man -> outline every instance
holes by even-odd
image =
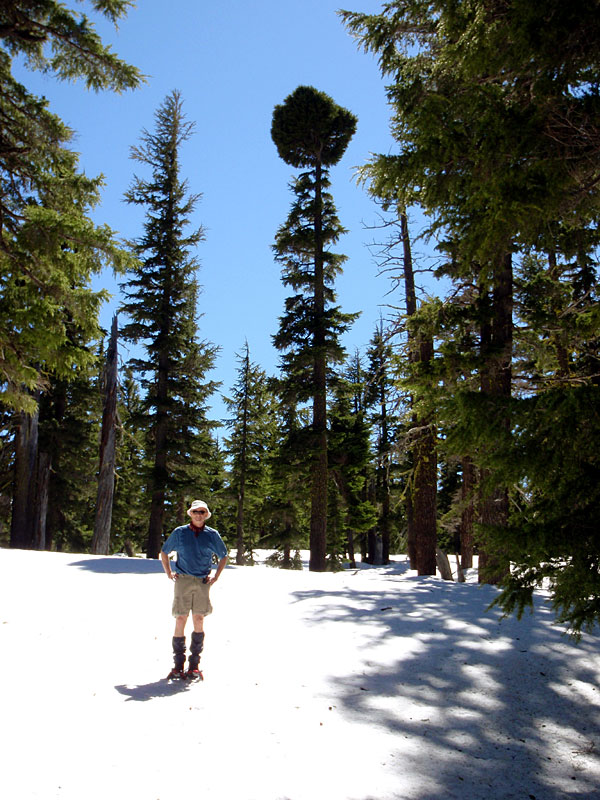
[[[182,678],[203,680],[202,673],[199,669],[200,656],[204,645],[204,617],[212,612],[210,600],[210,588],[219,578],[227,563],[227,548],[216,530],[207,526],[206,522],[212,515],[205,501],[194,500],[187,512],[190,517],[190,524],[178,527],[172,532],[163,545],[160,556],[164,570],[169,579],[174,581],[174,597],[172,613],[175,618],[175,630],[173,641],[174,666],[167,679]],[[194,629],[192,633],[188,669],[184,674],[186,652],[185,626],[191,610]],[[218,558],[216,573],[211,577],[213,554]],[[175,569],[171,567],[169,556],[174,551],[177,555]]]

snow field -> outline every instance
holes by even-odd
[[[535,613],[519,622],[486,610],[496,590],[477,586],[474,572],[465,585],[415,577],[401,556],[389,567],[368,567],[336,574],[284,571],[261,566],[228,568],[211,592],[215,613],[205,621],[206,641],[202,664],[206,680],[200,684],[169,685],[163,680],[171,664],[171,586],[158,563],[140,559],[2,550],[0,556],[3,578],[0,584],[1,756],[11,783],[10,800],[82,799],[173,800],[182,796],[226,800],[444,800],[600,798],[600,636],[588,636],[578,645],[564,635],[540,597]]]

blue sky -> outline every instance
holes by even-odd
[[[402,296],[389,296],[390,278],[380,275],[367,244],[380,235],[364,226],[377,223],[378,209],[355,179],[356,169],[373,153],[394,151],[384,84],[374,58],[360,50],[335,13],[341,4],[327,0],[170,0],[140,0],[116,31],[109,23],[98,22],[98,31],[120,56],[149,76],[141,89],[121,95],[88,93],[81,84],[60,84],[50,77],[26,75],[27,86],[50,99],[50,106],[77,132],[73,147],[80,153],[81,167],[89,175],[105,175],[102,204],[93,215],[128,239],[140,234],[143,211],[126,205],[122,199],[135,171],[144,174],[128,155],[143,128],[153,129],[153,112],[173,89],[180,90],[188,119],[196,122],[196,133],[182,150],[182,176],[188,179],[190,191],[203,193],[193,222],[206,228],[206,240],[198,246],[201,285],[199,335],[222,348],[212,378],[222,381],[225,394],[236,379],[236,354],[248,339],[252,359],[270,373],[277,371],[278,354],[271,345],[286,294],[271,248],[277,228],[286,219],[292,198],[288,183],[295,171],[279,159],[269,134],[273,108],[300,84],[313,85],[358,116],[357,132],[341,162],[331,170],[332,191],[342,224],[349,230],[335,249],[349,257],[337,284],[338,302],[346,312],[363,312],[344,342],[349,352],[367,345],[386,304],[400,305]],[[118,287],[110,274],[99,282],[114,293],[101,318],[106,328],[119,302]],[[382,4],[373,0],[347,0],[349,10],[377,12]],[[217,419],[226,412],[216,397],[212,413]],[[129,357],[126,348],[121,346],[121,358]]]

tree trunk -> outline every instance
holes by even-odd
[[[437,545],[436,514],[437,482],[437,460],[434,434],[431,425],[422,425],[413,430],[414,473],[412,497],[412,503],[415,543],[416,568],[420,576],[436,574],[436,549]]]
[[[10,543],[11,548],[28,549],[34,548],[34,518],[33,511],[36,505],[38,438],[39,414],[37,410],[32,416],[21,411],[18,427],[15,436],[15,458]]]
[[[418,418],[414,415],[412,434],[413,477],[409,500],[410,514],[407,506],[408,541],[414,544],[415,565],[419,575],[436,575],[437,519],[436,509],[437,495],[437,459],[435,430],[430,420]],[[402,211],[400,217],[403,246],[403,264],[405,284],[407,316],[413,316],[417,310],[415,283],[407,217]],[[409,336],[409,357],[412,362],[428,363],[433,357],[433,341],[429,335],[420,334],[416,336]]]
[[[382,504],[381,527],[382,551],[382,564],[386,565],[390,563],[390,482],[389,478],[390,470],[390,456],[388,436],[387,409],[386,399],[383,395],[381,405],[381,431],[383,451],[382,466]],[[381,390],[385,393],[385,387]]]
[[[91,548],[93,554],[107,555],[110,550],[110,539],[115,478],[116,444],[118,418],[117,413],[118,367],[117,337],[118,331],[117,315],[112,320],[111,334],[107,353],[105,371],[105,399],[102,422],[99,461],[99,471],[95,522]]]
[[[559,330],[551,335],[554,342],[558,365],[557,376],[563,379],[567,379],[570,371],[569,364],[569,356],[561,335]],[[548,251],[548,258],[550,278],[554,281],[559,281],[559,273],[555,251]],[[556,316],[560,313],[560,305],[555,302],[553,304],[553,311]]]
[[[315,241],[314,268],[314,304],[315,322],[313,343],[314,355],[314,369],[313,376],[314,384],[312,429],[313,435],[313,475],[311,497],[310,548],[309,570],[321,572],[326,570],[327,532],[328,456],[327,451],[327,396],[325,322],[325,297],[322,222],[322,175],[321,164],[315,166],[315,207],[314,230]]]
[[[33,508],[34,516],[34,540],[33,545],[36,550],[44,550],[47,546],[47,515],[49,500],[49,492],[51,468],[51,456],[49,453],[40,451],[38,454],[37,475],[37,493],[36,504]]]
[[[448,581],[454,581],[454,579],[447,554],[438,547],[436,550],[436,562],[442,579]]]
[[[236,522],[236,537],[237,541],[236,560],[236,564],[240,565],[244,565],[244,510],[247,458],[248,408],[249,352],[247,342],[246,345],[246,351],[244,385],[243,415],[242,424],[242,434],[240,466],[240,473],[238,491]]]
[[[354,534],[352,530],[348,528],[347,550],[348,548],[348,559],[351,567],[356,569],[356,562],[354,540]]]
[[[465,456],[462,460],[462,474],[461,497],[462,508],[460,526],[461,562],[461,568],[466,569],[473,567],[473,555],[474,543],[473,534],[474,512],[475,472],[475,468],[472,460],[469,456]]]
[[[146,553],[148,558],[158,558],[163,537],[165,492],[168,478],[167,463],[168,428],[167,400],[168,356],[163,353],[159,356],[158,375],[157,408],[155,431],[155,454],[152,485],[153,489],[151,501],[147,546]]]
[[[406,504],[405,508],[407,521],[406,540],[407,553],[409,560],[410,569],[417,570],[416,540],[415,536],[416,532],[414,517],[412,495],[410,488],[408,488],[406,492]]]
[[[513,336],[512,311],[513,307],[512,266],[512,256],[508,252],[494,264],[493,283],[490,318],[483,323],[481,338],[482,359],[481,382],[481,392],[495,401],[509,400],[511,395],[512,377],[512,342]],[[483,526],[506,527],[508,520],[509,504],[507,487],[496,486],[486,490],[480,505],[480,521]],[[498,543],[491,550],[484,534],[479,553],[479,582],[496,584],[504,577],[509,569],[509,560]],[[511,421],[506,415],[499,423],[499,435],[508,433]],[[490,472],[481,474],[482,484],[489,478]]]

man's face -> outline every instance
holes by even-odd
[[[207,513],[205,509],[201,508],[199,509],[195,509],[191,511],[191,520],[197,527],[201,527],[204,523],[204,519]]]

